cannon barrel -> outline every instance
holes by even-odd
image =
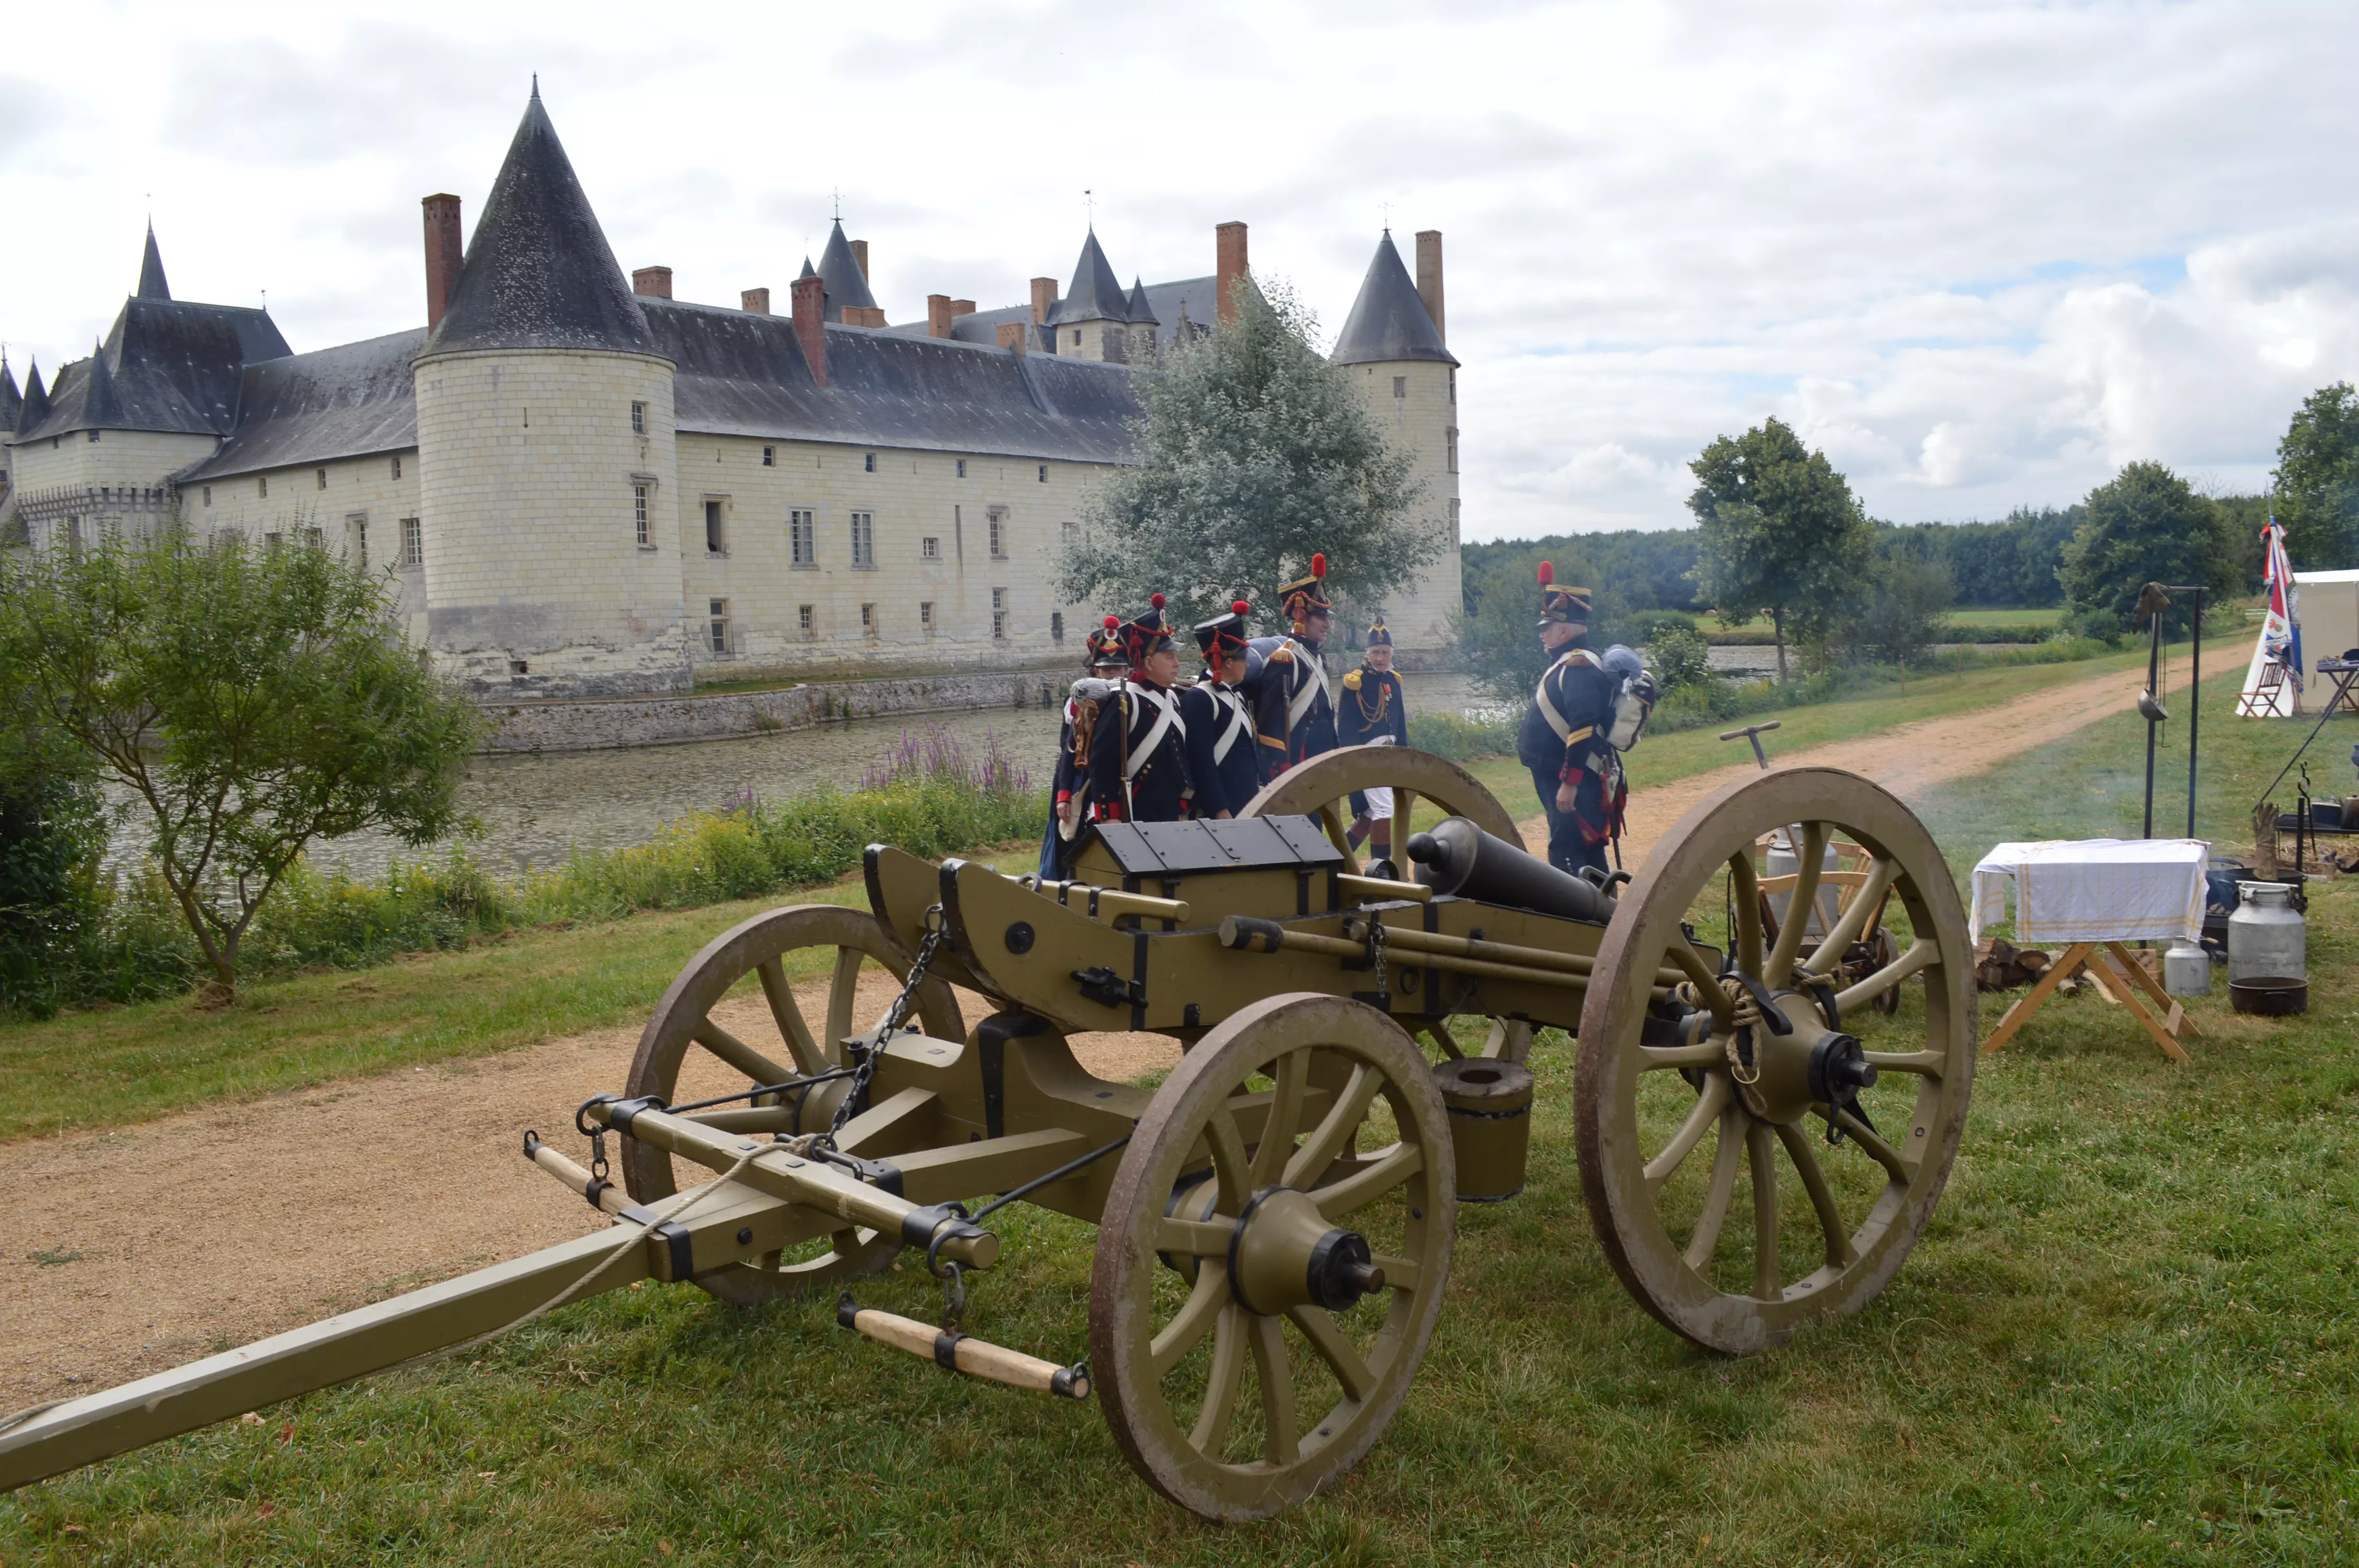
[[[1592,883],[1562,871],[1483,829],[1465,817],[1453,816],[1409,838],[1405,849],[1418,868],[1417,880],[1433,887],[1437,894],[1460,896],[1560,917],[1598,923],[1609,922],[1615,908],[1614,901]]]

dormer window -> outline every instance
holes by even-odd
[[[102,432],[96,429],[92,429],[88,432],[88,442],[94,444],[100,442]]]

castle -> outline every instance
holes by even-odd
[[[262,309],[174,300],[151,225],[136,292],[92,356],[17,385],[0,366],[0,427],[9,438],[0,520],[37,552],[179,519],[198,531],[321,544],[394,578],[402,623],[445,673],[484,699],[556,699],[688,692],[699,681],[771,673],[822,676],[1071,662],[1093,608],[1057,600],[1053,568],[1093,478],[1129,460],[1134,374],[1186,334],[1217,330],[1248,266],[1245,224],[1220,225],[1212,276],[1124,290],[1092,230],[1070,285],[1034,278],[1029,304],[992,310],[936,294],[923,321],[888,326],[868,287],[866,247],[835,225],[818,267],[806,261],[782,316],[757,287],[735,309],[672,299],[669,267],[620,270],[535,89],[471,241],[462,251],[459,199],[424,198],[426,325],[298,355]],[[1386,233],[1334,349],[1393,439],[1413,453],[1430,519],[1450,547],[1412,592],[1386,607],[1404,651],[1438,650],[1460,598],[1455,369],[1444,340],[1440,233],[1424,232],[1414,283]]]

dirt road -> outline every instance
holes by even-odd
[[[598,1227],[600,1220],[519,1156],[522,1130],[536,1127],[578,1150],[569,1126],[573,1108],[591,1093],[619,1087],[638,1033],[635,1026],[564,1038],[470,1063],[403,1071],[250,1103],[213,1107],[109,1133],[78,1134],[0,1145],[0,1188],[21,1195],[0,1221],[0,1407],[99,1388]],[[1878,780],[1906,797],[1989,767],[2123,708],[2135,694],[2136,675],[2117,671],[1997,706],[1786,755],[1779,762],[1840,766]],[[1750,761],[1645,792],[1634,800],[1626,857],[1641,862],[1657,838],[1699,798],[1752,769]],[[1129,1077],[1176,1059],[1176,1047],[1157,1037],[1104,1036],[1076,1041],[1077,1053],[1104,1076]],[[1537,816],[1523,826],[1528,843],[1545,838]],[[983,1011],[973,997],[962,999],[971,1022]],[[869,1015],[886,1001],[879,976]]]

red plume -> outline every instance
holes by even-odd
[[[1118,628],[1120,624],[1119,617],[1113,614],[1109,614],[1104,617],[1103,625],[1107,631],[1113,631]]]
[[[1315,553],[1311,558],[1311,574],[1314,579],[1322,579],[1327,574],[1328,567],[1327,560],[1323,553]]]
[[[1164,608],[1166,603],[1165,596],[1158,591],[1151,595],[1150,601],[1151,608],[1158,611]]]
[[[1538,584],[1544,589],[1553,584],[1553,567],[1551,562],[1544,561],[1539,564],[1538,570]]]
[[[1232,610],[1234,614],[1244,616],[1250,613],[1250,607],[1248,601],[1241,598],[1233,602]]]

